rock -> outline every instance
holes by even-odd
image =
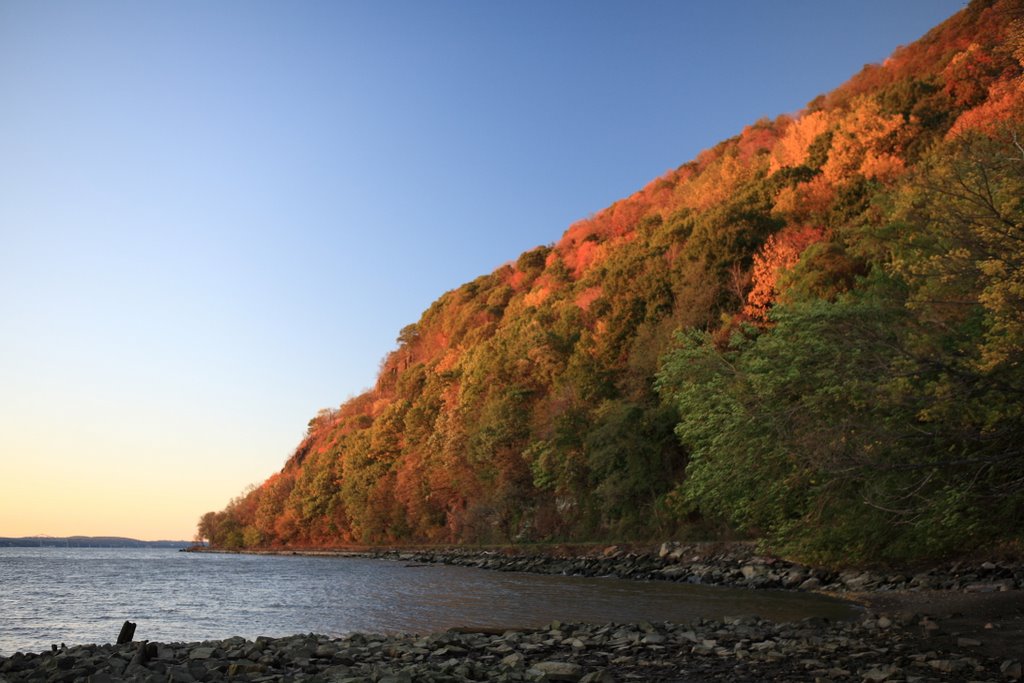
[[[215,648],[211,647],[195,647],[189,654],[189,660],[204,660],[209,659],[214,656]]]
[[[929,660],[925,663],[934,670],[945,673],[951,673],[955,671],[959,668],[959,662],[954,660],[942,659],[935,659],[933,660]]]
[[[873,683],[881,683],[901,676],[901,672],[899,668],[895,666],[891,665],[873,668],[862,674],[862,681]]]
[[[338,646],[331,644],[325,643],[317,646],[314,652],[314,655],[319,658],[331,659],[338,651]]]
[[[862,590],[869,585],[878,582],[869,572],[863,572],[863,573],[853,576],[848,577],[844,575],[841,575],[841,582],[850,590],[857,591]]]
[[[580,683],[616,683],[616,677],[606,670],[602,669],[597,671],[592,672],[585,675],[580,679]]]
[[[928,573],[919,573],[911,579],[910,584],[912,587],[925,588],[929,589],[935,587],[937,581],[931,577]]]
[[[575,683],[581,679],[583,675],[583,669],[580,665],[568,662],[554,661],[544,661],[532,665],[530,671],[537,671],[544,675],[544,680],[551,681],[566,681]]]
[[[782,579],[783,586],[787,588],[792,588],[801,585],[807,578],[807,572],[801,568],[794,568],[785,573]]]
[[[971,638],[961,637],[957,637],[956,643],[958,647],[978,647],[982,645],[981,641]]]
[[[821,580],[815,577],[811,577],[804,581],[798,586],[800,590],[810,591],[815,590],[821,587]]]
[[[1020,661],[1014,660],[1006,660],[1001,663],[1000,671],[1004,677],[1013,680],[1021,680],[1022,676],[1022,665]]]
[[[763,566],[749,565],[744,565],[740,570],[745,579],[749,580],[761,576],[765,574],[765,569]]]
[[[167,679],[168,683],[194,683],[196,680],[186,668],[182,667],[172,667],[168,672]],[[231,665],[228,669],[228,675],[233,676],[237,674],[232,672],[234,665]]]
[[[689,567],[682,565],[670,565],[670,566],[662,568],[658,573],[667,578],[674,578],[685,575],[690,572]]]
[[[524,655],[518,653],[514,653],[503,657],[500,661],[501,665],[514,669],[517,669],[522,667],[526,661]]]
[[[1013,590],[1016,584],[1011,578],[987,583],[972,583],[966,584],[963,588],[964,592],[975,593],[1001,592]]]

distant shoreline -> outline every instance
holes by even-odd
[[[95,536],[80,536],[60,537],[39,536],[35,537],[0,537],[0,547],[22,547],[87,548],[157,548],[182,549],[195,545],[195,541],[175,540],[168,540],[146,541],[125,537]]]

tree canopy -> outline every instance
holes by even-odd
[[[1019,534],[1024,514],[1024,358],[1024,9],[1019,0],[977,1],[918,41],[812,103],[799,115],[759,121],[621,201],[570,227],[557,243],[528,251],[513,262],[441,296],[415,323],[403,328],[372,390],[310,420],[308,434],[281,471],[200,521],[198,535],[221,547],[313,546],[404,541],[443,542],[646,539],[708,528],[755,536],[772,549],[807,558],[908,559],[942,554]]]

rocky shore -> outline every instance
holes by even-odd
[[[627,550],[612,546],[588,555],[560,556],[556,554],[526,555],[511,551],[454,549],[419,551],[377,551],[365,555],[413,563],[440,563],[494,570],[582,576],[606,576],[642,580],[665,580],[739,587],[797,589],[830,592],[901,591],[923,591],[934,590],[982,593],[1002,592],[1024,588],[1024,564],[987,561],[961,561],[912,572],[890,572],[863,570],[836,571],[797,564],[773,557],[757,555],[751,543],[687,544],[669,542],[650,550]]]
[[[564,681],[586,683],[622,681],[857,681],[862,682],[1021,681],[1024,633],[1024,566],[998,561],[960,562],[915,572],[831,571],[758,555],[750,544],[666,544],[650,549],[609,547],[596,551],[524,555],[514,550],[304,551],[309,554],[368,556],[419,565],[440,563],[503,571],[678,581],[740,587],[800,589],[840,593],[867,606],[860,618],[850,622],[831,622],[818,618],[783,625],[750,616],[676,624],[552,624],[537,630],[486,631],[462,629],[427,635],[352,634],[338,639],[317,635],[164,644],[143,642],[120,645],[85,645],[0,658],[0,683],[28,680],[99,683],[127,680],[191,683],[195,681],[299,681],[395,683],[421,681]]]
[[[961,638],[951,642],[938,640],[928,618],[917,616],[896,620],[871,614],[854,623],[831,623],[817,618],[790,624],[777,624],[749,617],[681,624],[594,625],[553,623],[542,629],[495,632],[450,631],[423,636],[354,634],[338,639],[315,635],[165,644],[140,642],[123,645],[86,645],[0,659],[0,681],[105,682],[127,680],[184,683],[225,680],[258,683],[274,681],[406,683],[476,681],[564,681],[580,683],[609,683],[615,681],[920,681],[1004,681],[1021,679],[1021,661],[980,654],[977,641]]]

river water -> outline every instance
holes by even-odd
[[[696,618],[754,614],[783,622],[816,615],[840,620],[856,613],[847,604],[818,595],[654,582],[507,573],[441,565],[408,566],[400,562],[357,558],[186,553],[163,549],[0,548],[0,655],[47,649],[53,644],[113,643],[125,619],[138,623],[134,639],[166,642],[315,633],[337,636],[350,632],[429,632],[457,626],[516,627],[540,626],[553,620],[594,622],[685,621]]]

